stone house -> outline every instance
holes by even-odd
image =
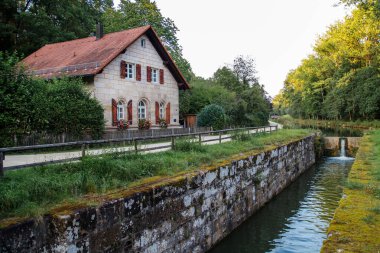
[[[168,127],[179,127],[179,90],[189,89],[189,85],[183,76],[151,26],[145,26],[103,35],[102,27],[98,25],[96,36],[58,43],[48,44],[44,46],[24,59],[23,63],[33,75],[47,79],[64,76],[80,76],[87,83],[87,87],[103,106],[107,129],[116,129],[119,125],[128,123],[131,128],[137,128],[140,119],[150,120],[153,128],[158,128],[161,121],[167,122]]]

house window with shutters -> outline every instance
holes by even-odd
[[[146,119],[146,102],[142,100],[138,103],[138,119]]]
[[[159,106],[159,117],[160,119],[164,119],[165,115],[165,103],[163,102],[161,102]]]
[[[152,68],[151,71],[151,79],[154,84],[158,84],[158,80],[159,70],[154,68]]]
[[[124,120],[125,114],[125,110],[124,103],[121,101],[119,101],[117,105],[117,118],[118,122],[120,120]]]
[[[135,64],[130,63],[126,63],[126,78],[129,79],[134,79],[135,75]]]

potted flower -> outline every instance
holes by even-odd
[[[122,130],[130,128],[129,127],[129,123],[128,121],[120,120],[119,121],[117,126],[118,128],[118,130]]]
[[[149,120],[144,119],[140,119],[138,123],[138,128],[141,130],[146,130],[150,129],[151,125],[151,121]]]
[[[160,128],[167,128],[168,125],[167,124],[166,120],[162,118],[160,119],[159,120],[159,124]]]

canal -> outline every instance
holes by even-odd
[[[353,162],[353,158],[343,157],[332,158],[326,157],[299,177],[297,180],[245,222],[232,233],[209,251],[210,253],[247,252],[319,252],[323,242],[326,237],[326,232],[335,210],[342,195],[342,185],[346,177]]]

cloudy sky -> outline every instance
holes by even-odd
[[[156,2],[163,15],[172,19],[179,29],[178,36],[185,58],[189,60],[196,75],[207,78],[212,76],[216,69],[227,64],[231,64],[237,55],[248,55],[255,59],[260,81],[271,96],[276,95],[282,87],[285,78],[288,71],[297,67],[303,58],[312,52],[312,47],[317,37],[325,32],[328,26],[343,18],[349,12],[342,6],[335,6],[339,0],[232,0],[157,0]]]

